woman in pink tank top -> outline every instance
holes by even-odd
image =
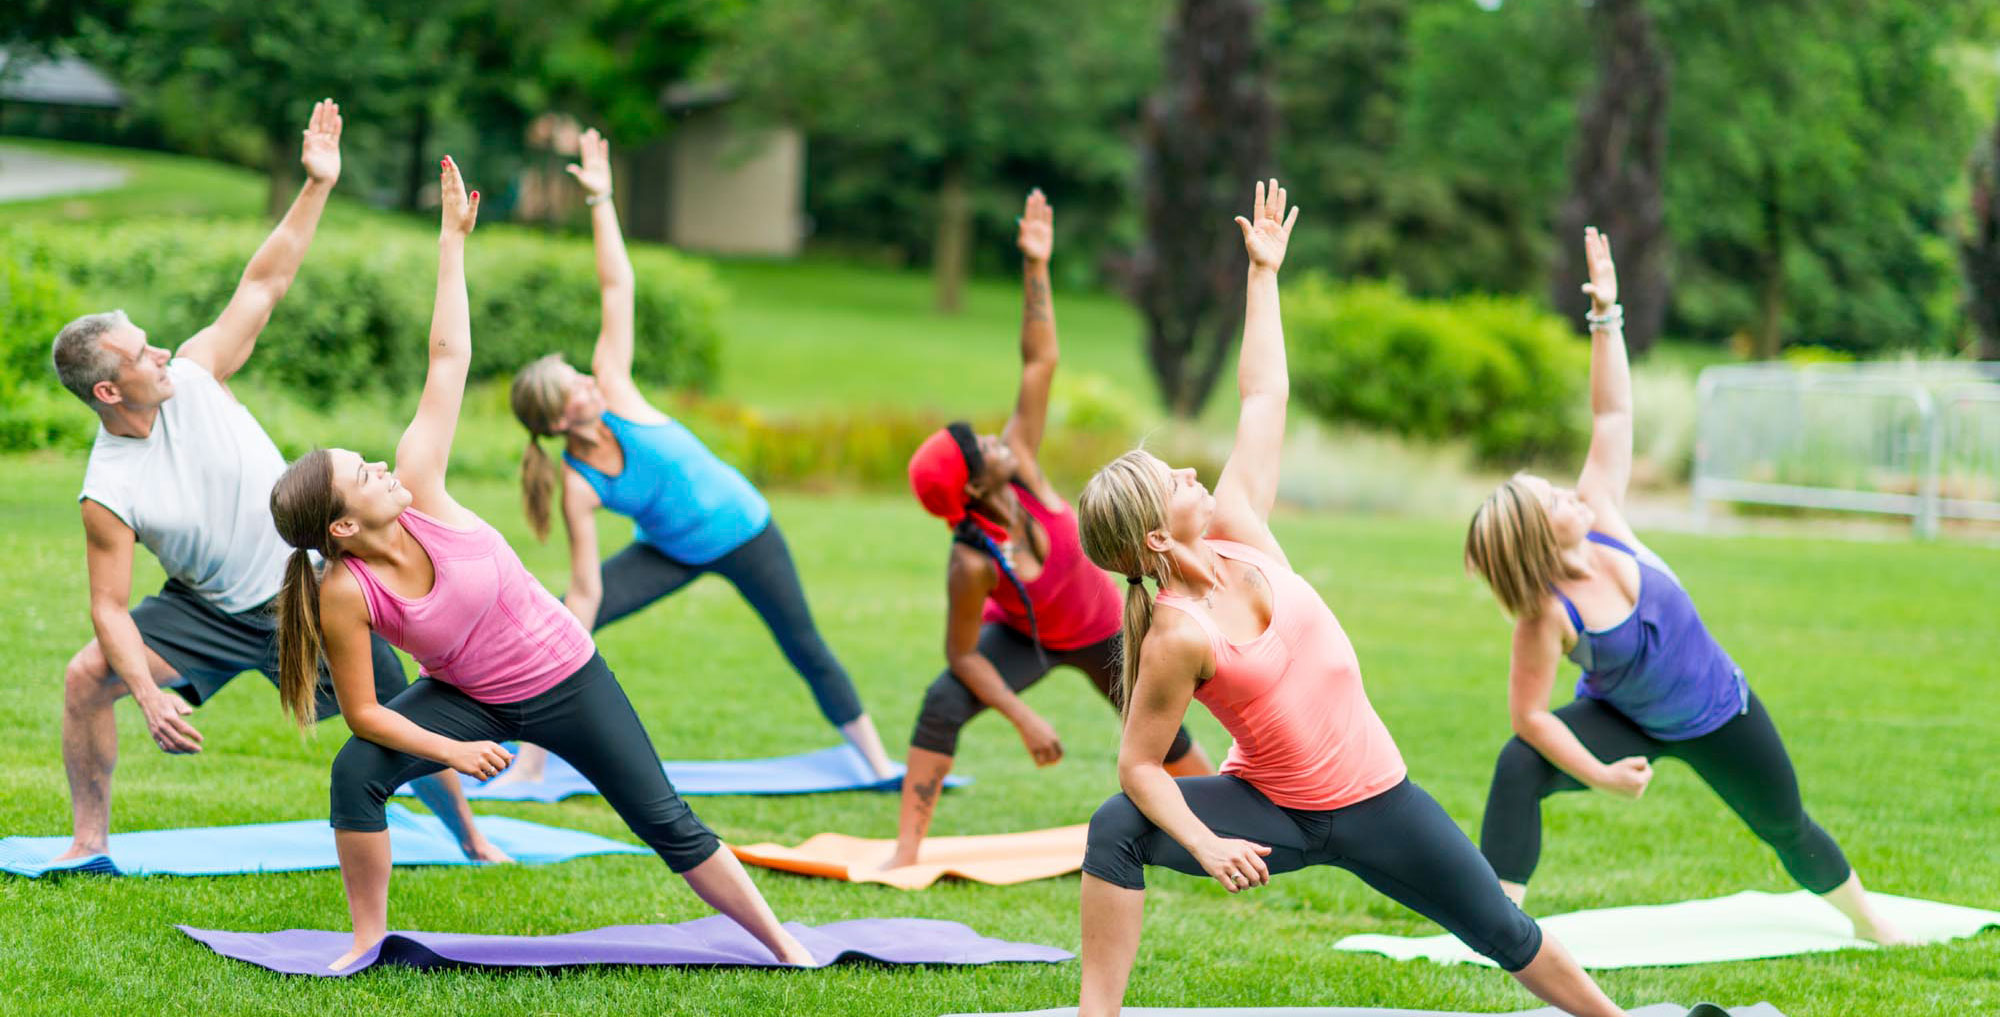
[[[1021,334],[1022,373],[1015,407],[1000,435],[976,435],[968,423],[956,422],[933,434],[915,451],[908,466],[912,489],[925,510],[953,528],[947,571],[946,668],[931,682],[912,736],[895,848],[884,869],[915,864],[964,725],[989,707],[1012,722],[1037,766],[1054,765],[1065,753],[1056,731],[1019,696],[1059,665],[1081,670],[1109,699],[1120,644],[1120,598],[1113,581],[1088,561],[1077,542],[1075,516],[1039,469],[1037,455],[1045,429],[1050,388],[1059,357],[1047,266],[1053,243],[1053,212],[1038,189],[1027,197],[1017,239],[1024,266],[1024,305]],[[1212,774],[1209,761],[1183,729],[1165,750],[1167,765],[1177,774]]]
[[[312,685],[323,655],[353,736],[336,757],[331,774],[331,819],[354,931],[353,949],[330,967],[340,971],[374,947],[386,933],[391,852],[384,805],[405,781],[446,768],[489,780],[511,761],[500,740],[527,738],[560,754],[586,776],[634,831],[700,894],[789,964],[814,959],[779,923],[735,858],[675,793],[630,702],[579,622],[535,580],[496,530],[455,501],[445,488],[445,475],[471,353],[463,245],[477,218],[478,192],[467,195],[457,167],[446,159],[442,170],[443,226],[427,379],[415,417],[398,443],[395,472],[344,449],[315,451],[296,461],[274,485],[270,501],[277,528],[293,550],[280,600],[281,693],[288,709],[303,723],[312,716]],[[424,675],[389,703],[376,702],[369,661],[371,631],[412,654]],[[310,551],[326,559],[324,581],[316,576]]]
[[[1411,781],[1396,746],[1366,697],[1353,647],[1329,608],[1288,562],[1266,522],[1275,498],[1289,384],[1280,322],[1277,276],[1296,213],[1275,180],[1259,184],[1252,218],[1237,218],[1249,258],[1245,328],[1238,372],[1241,407],[1235,445],[1212,496],[1189,469],[1174,469],[1142,450],[1105,466],[1086,486],[1077,506],[1082,546],[1099,566],[1126,576],[1125,652],[1120,691],[1128,714],[1118,760],[1122,792],[1092,816],[1082,882],[1082,986],[1078,1017],[1101,1017],[1119,1012],[1141,934],[1146,865],[1211,876],[1233,893],[1268,882],[1270,874],[1322,863],[1342,866],[1398,901],[1430,917],[1514,974],[1530,991],[1570,1013],[1605,1017],[1622,1013],[1559,946],[1508,898],[1478,851],[1431,797]],[[1235,739],[1220,776],[1173,778],[1158,760],[1194,700],[1205,704]],[[1157,599],[1143,585],[1149,577],[1159,585]]]

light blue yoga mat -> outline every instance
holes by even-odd
[[[855,790],[900,790],[903,769],[899,766],[895,777],[878,781],[862,755],[850,746],[842,745],[792,756],[739,760],[663,761],[662,766],[677,792],[683,796],[808,794]],[[463,782],[468,799],[555,802],[574,795],[598,793],[595,788],[569,764],[551,752],[541,781],[503,784],[496,787],[468,779]],[[944,786],[957,787],[969,782],[969,778],[949,776]],[[413,794],[407,784],[396,792],[399,796]]]
[[[280,823],[143,831],[110,835],[108,854],[52,866],[47,861],[69,847],[69,836],[0,838],[0,870],[34,878],[50,872],[86,872],[109,875],[161,875],[206,876],[338,868],[332,829],[324,818]],[[651,854],[649,849],[587,833],[504,817],[478,816],[478,826],[491,842],[520,863],[541,864],[598,854]],[[387,813],[394,865],[472,865],[439,819],[391,804]]]

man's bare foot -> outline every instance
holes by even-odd
[[[350,951],[327,966],[329,971],[340,971],[346,969],[371,950],[379,943],[380,939],[364,942],[357,938],[356,944]]]
[[[460,845],[468,859],[484,863],[501,864],[512,863],[514,859],[482,836],[475,839],[472,843]]]
[[[96,856],[108,854],[108,846],[101,844],[94,846],[77,841],[73,841],[69,848],[59,855],[51,859],[48,864],[55,864],[85,859]]]

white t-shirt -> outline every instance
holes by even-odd
[[[120,437],[99,426],[79,497],[97,502],[121,519],[157,558],[165,571],[222,612],[237,613],[260,606],[278,593],[290,549],[277,534],[269,509],[270,490],[287,465],[282,455],[250,413],[197,361],[178,356],[167,365],[175,393],[162,403],[150,434],[144,438]]]

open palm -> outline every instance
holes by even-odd
[[[1253,266],[1275,271],[1281,266],[1298,210],[1295,206],[1287,209],[1285,191],[1274,177],[1267,184],[1261,180],[1256,186],[1255,203],[1251,218],[1236,217],[1235,221],[1242,231],[1247,254]]]
[[[303,133],[301,163],[312,180],[329,184],[337,180],[341,167],[339,145],[342,123],[338,105],[330,99],[324,99],[314,105],[308,126]]]
[[[1585,244],[1590,282],[1583,286],[1583,291],[1591,297],[1595,309],[1602,313],[1617,303],[1618,285],[1608,237],[1593,226],[1586,229]]]
[[[1051,257],[1053,242],[1052,209],[1042,192],[1037,188],[1032,190],[1025,203],[1023,214],[1018,221],[1019,231],[1016,243],[1026,259],[1034,261],[1046,261]]]
[[[612,177],[608,151],[608,141],[594,128],[584,132],[580,138],[580,164],[570,164],[565,168],[592,197],[609,194],[612,189]]]

